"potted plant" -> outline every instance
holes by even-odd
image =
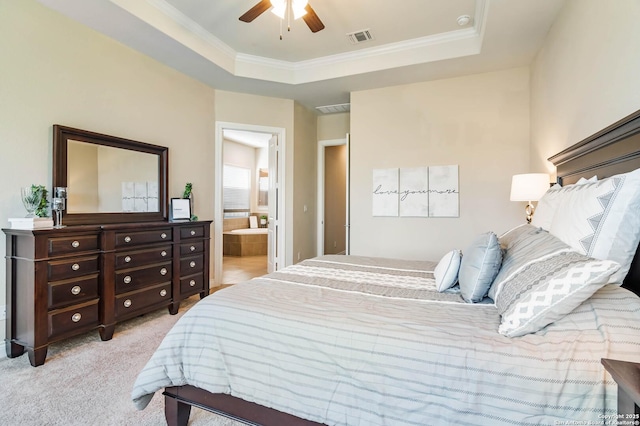
[[[266,227],[267,223],[267,216],[265,215],[261,215],[260,218],[260,226],[262,227]]]

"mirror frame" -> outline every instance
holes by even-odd
[[[72,140],[152,154],[158,156],[158,174],[159,206],[160,212],[124,212],[102,213],[68,213],[64,209],[62,223],[66,225],[104,224],[113,223],[138,222],[166,221],[168,209],[168,148],[161,146],[88,131],[55,124],[53,128],[53,187],[67,187],[68,166],[67,159],[68,140]]]

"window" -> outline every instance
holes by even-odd
[[[248,217],[250,212],[251,169],[227,165],[223,165],[223,202],[224,218]]]

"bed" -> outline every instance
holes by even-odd
[[[601,365],[602,357],[640,362],[640,266],[637,244],[640,227],[624,216],[625,228],[612,241],[636,238],[623,269],[607,259],[586,259],[541,228],[526,224],[499,237],[501,264],[488,290],[493,299],[481,297],[479,303],[466,303],[464,290],[453,288],[440,293],[434,273],[442,263],[345,256],[327,256],[311,259],[257,279],[221,290],[197,303],[175,325],[136,380],[131,398],[139,409],[144,408],[156,391],[164,389],[166,418],[169,425],[187,425],[191,405],[260,425],[315,425],[320,424],[375,425],[478,424],[503,425],[558,424],[569,421],[592,421],[597,425],[617,414],[617,386]],[[635,181],[626,178],[604,179],[640,168],[640,111],[550,158],[558,170],[559,191],[580,193],[579,178],[597,176],[601,184],[587,183],[584,189]],[[571,274],[575,288],[524,321],[521,317],[542,282],[549,286],[567,282]],[[544,272],[553,269],[562,270],[563,278]],[[638,204],[626,209],[638,212]],[[606,248],[617,256],[617,248]]]

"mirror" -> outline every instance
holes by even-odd
[[[63,213],[63,223],[70,225],[154,221],[167,219],[167,178],[168,148],[145,143],[58,125],[54,125],[53,148],[53,187],[63,186],[67,188],[67,202],[66,209]]]

